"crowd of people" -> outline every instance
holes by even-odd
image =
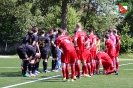
[[[104,35],[104,51],[100,51],[100,39],[94,33],[94,28],[90,26],[88,30],[89,34],[84,30],[82,30],[82,27],[80,23],[77,23],[76,26],[73,37],[70,37],[67,31],[60,28],[50,29],[46,34],[45,30],[41,30],[40,35],[39,37],[38,34],[38,27],[36,26],[33,27],[31,31],[30,29],[27,34],[23,39],[22,44],[18,46],[17,51],[18,54],[20,59],[22,59],[21,68],[23,77],[33,77],[39,74],[40,73],[39,69],[39,65],[41,58],[43,61],[43,72],[47,73],[47,72],[55,72],[60,70],[62,71],[63,81],[67,81],[71,78],[71,81],[73,81],[77,79],[77,78],[81,78],[81,76],[90,77],[97,74],[98,76],[100,73],[100,67],[103,66],[103,69],[102,74],[106,75],[109,74],[114,73],[118,75],[119,66],[119,62],[118,58],[120,49],[120,37],[117,33],[117,29],[109,29]],[[47,69],[48,60],[51,52],[52,56],[51,67],[51,71]],[[71,69],[71,76],[70,78],[69,75],[70,71]]]

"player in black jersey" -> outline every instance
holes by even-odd
[[[45,32],[43,29],[41,32],[41,36],[39,36],[38,41],[39,46],[41,54],[41,58],[43,59],[43,71],[47,73],[48,72],[49,72],[47,69],[47,64],[50,53],[50,38],[47,36],[45,36]]]
[[[35,26],[32,28],[33,34],[29,36],[28,40],[28,44],[32,46],[32,48],[33,46],[36,52],[36,55],[37,53],[39,57],[40,55],[40,50],[38,44],[38,35],[37,37],[38,32],[38,28],[39,27]],[[35,69],[38,69],[38,64],[39,66],[38,58],[40,57],[36,58],[30,61],[29,68],[29,69],[33,68],[34,70],[35,73]],[[31,71],[29,71],[31,76],[36,74],[33,73],[33,71],[29,70]]]
[[[52,66],[51,71],[55,71],[57,69],[55,69],[58,57],[57,49],[55,43],[55,41],[57,37],[58,30],[54,30],[50,29],[49,34],[48,34],[50,38],[51,46],[51,48],[52,58],[53,56],[52,61]]]
[[[38,57],[38,55],[37,55],[35,50],[33,46],[32,48],[32,46],[27,44],[28,38],[31,34],[32,36],[32,31],[31,30],[27,32],[29,33],[25,36],[27,37],[24,37],[21,45],[17,47],[17,52],[18,54],[20,59],[22,59],[22,65],[21,63],[22,71],[22,75],[25,77],[35,76],[34,75],[30,75],[26,74],[27,68],[29,66],[29,62],[35,58],[36,57]],[[33,68],[31,68],[29,69],[33,72],[34,71]]]

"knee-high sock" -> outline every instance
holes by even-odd
[[[31,64],[29,64],[29,69],[30,73],[33,73],[34,69],[34,64],[29,63]]]
[[[69,79],[69,65],[67,63],[66,68],[66,79]]]
[[[62,66],[62,70],[63,78],[66,78],[66,67],[64,66]]]
[[[83,64],[82,68],[83,74],[87,74],[87,65],[85,64]]]
[[[75,67],[73,63],[71,66],[71,79],[74,79],[75,73]]]
[[[92,62],[91,65],[91,74],[94,74],[95,70],[95,62]]]
[[[87,64],[88,70],[88,74],[91,75],[91,64]]]
[[[54,70],[56,66],[57,60],[52,60],[52,70]]]
[[[75,67],[77,72],[77,76],[80,76],[80,64],[78,63],[76,63]]]
[[[27,68],[28,64],[29,66],[29,61],[27,60],[25,61],[23,61],[23,63],[22,67],[23,67],[22,71],[22,75],[26,74]]]
[[[120,69],[119,68],[119,62],[116,62],[116,70]]]
[[[55,60],[52,60],[52,70],[54,70],[55,62]]]
[[[39,62],[36,62],[35,65],[35,70],[38,70],[39,68]]]
[[[47,70],[47,62],[44,62],[43,60],[43,70]]]
[[[113,62],[113,65],[115,68],[116,64],[115,57],[112,56],[111,58]]]

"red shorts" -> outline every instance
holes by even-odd
[[[96,51],[91,51],[91,59],[95,60],[96,58]]]
[[[111,59],[108,61],[106,61],[102,60],[103,69],[108,70],[111,66],[112,68],[112,63],[113,63]]]
[[[119,56],[120,46],[117,46],[116,48],[115,57],[118,57]]]
[[[84,58],[83,54],[84,52],[79,50],[79,47],[75,47],[76,52],[77,56],[78,61],[79,60],[83,60]]]
[[[89,49],[85,49],[83,55],[84,61],[85,59],[88,64],[90,61],[90,50]]]
[[[75,62],[77,58],[77,56],[75,50],[68,50],[67,52],[63,52],[65,53],[61,55],[61,62],[64,63],[75,63]]]
[[[111,57],[115,57],[115,54],[116,50],[114,49],[110,50],[112,51],[108,51],[108,55]]]

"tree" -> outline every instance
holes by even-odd
[[[61,6],[62,10],[62,14],[61,12],[62,16],[61,14],[62,19],[61,26],[62,29],[67,30],[67,4],[68,0],[63,0],[62,3],[62,8]]]

